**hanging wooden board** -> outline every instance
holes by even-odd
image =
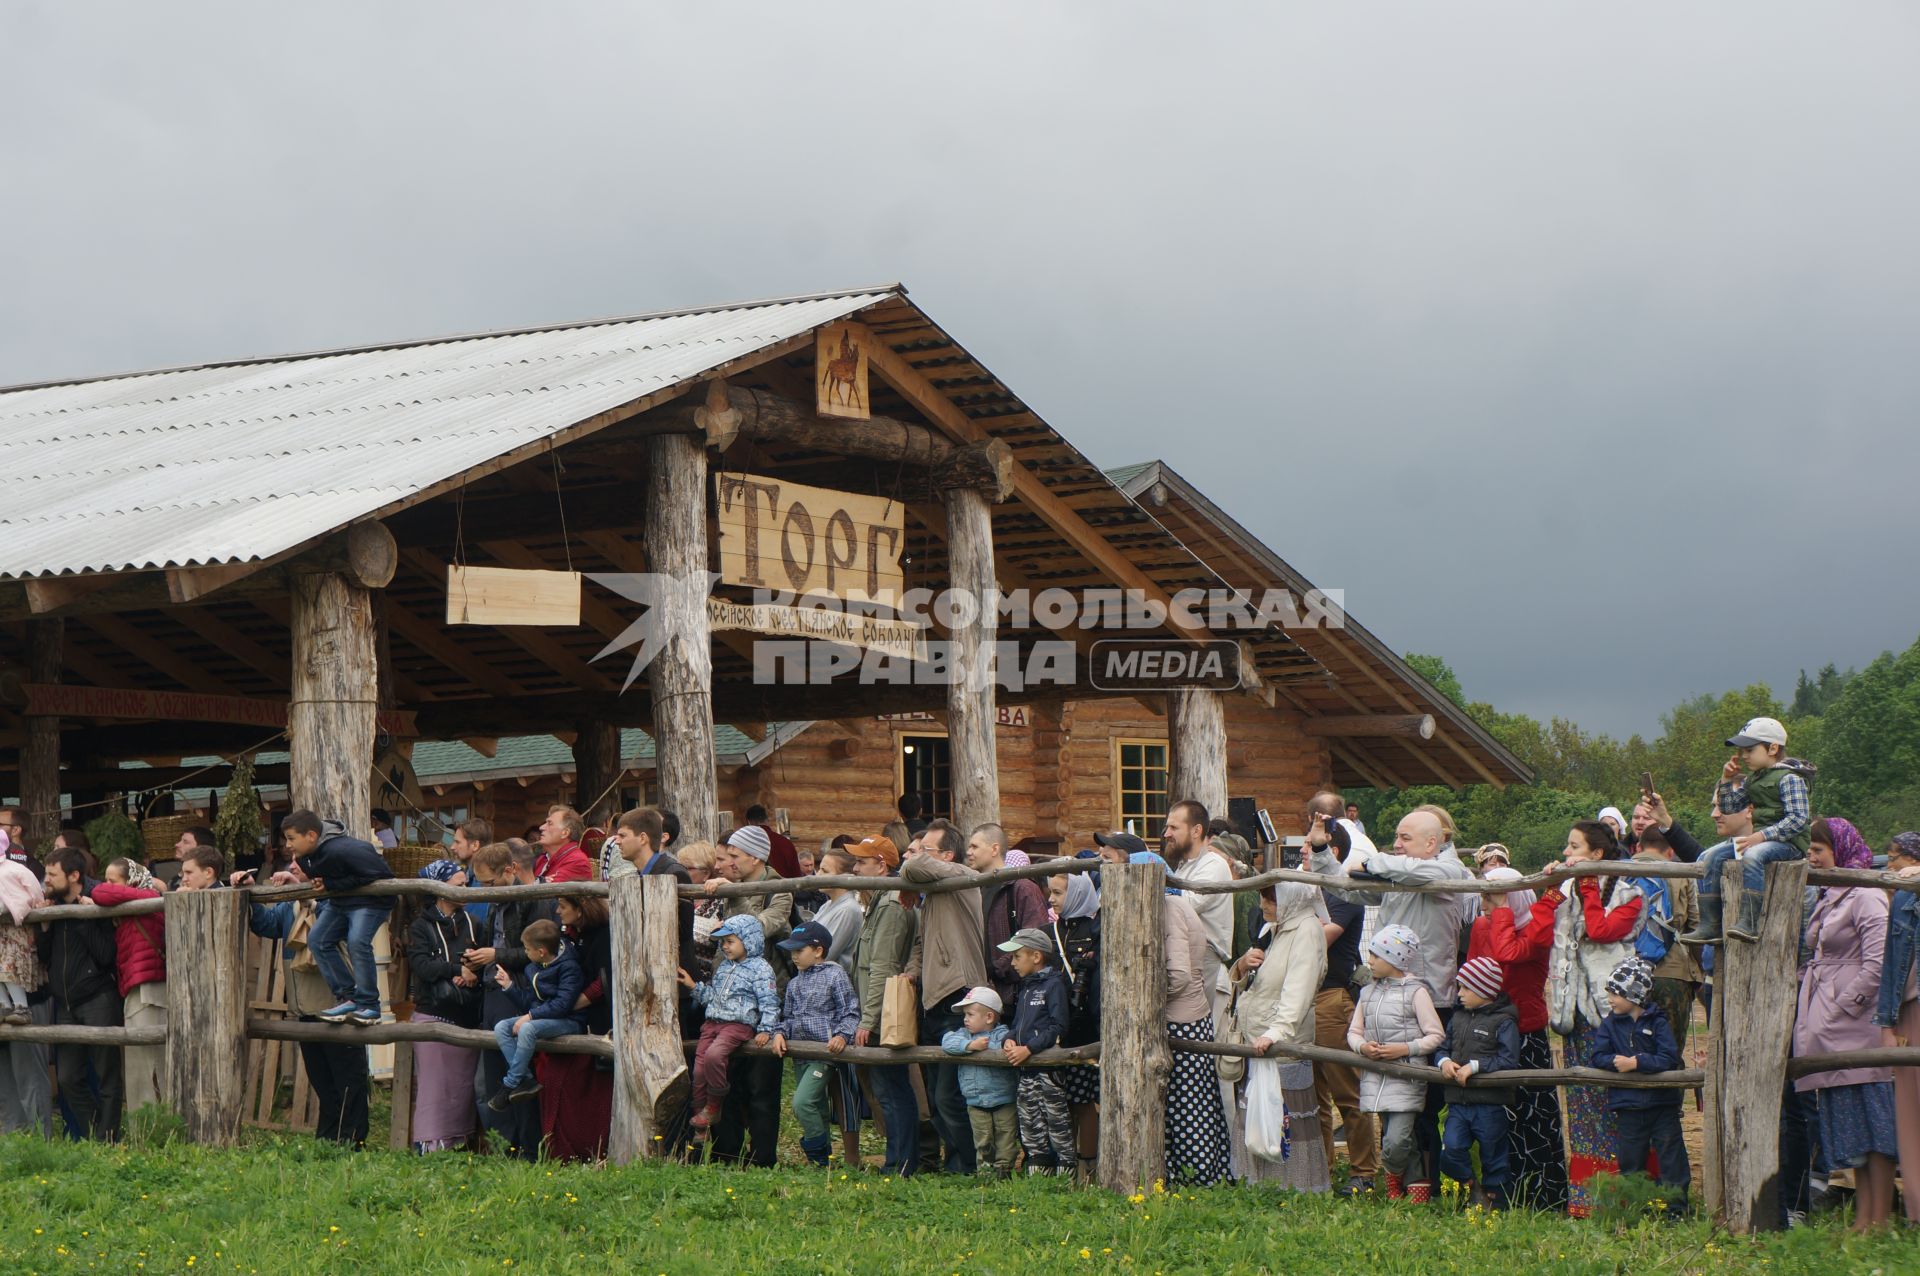
[[[869,389],[867,342],[871,336],[865,326],[840,322],[818,330],[816,346],[816,411],[818,415],[867,420],[871,413]]]
[[[847,599],[896,599],[904,590],[904,574],[900,564],[905,512],[902,502],[813,487],[764,476],[724,472],[716,475],[719,569],[723,583]]]
[[[504,626],[577,626],[580,622],[581,574],[577,572],[449,565],[446,624],[474,624]]]

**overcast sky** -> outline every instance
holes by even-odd
[[[1657,731],[1660,711],[1688,695],[1870,658],[1920,635],[1914,478],[1920,454],[1920,17],[1910,4],[1633,3],[885,4],[27,4],[0,6],[0,383],[902,281],[920,304],[1098,463],[1165,458],[1397,648],[1445,654],[1475,698],[1620,734]]]

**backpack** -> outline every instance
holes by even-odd
[[[1665,959],[1677,934],[1671,922],[1672,912],[1671,896],[1665,878],[1632,878],[1635,887],[1641,891],[1644,900],[1639,927],[1633,941],[1635,952],[1651,966],[1656,966]]]

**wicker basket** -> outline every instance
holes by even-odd
[[[397,877],[416,877],[428,864],[451,855],[449,849],[440,843],[430,844],[404,844],[384,849],[382,854]]]
[[[141,828],[148,859],[170,857],[179,839],[188,829],[205,825],[205,817],[192,813],[155,816],[151,816],[142,821]]]

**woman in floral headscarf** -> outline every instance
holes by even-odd
[[[1795,1055],[1848,1052],[1879,1047],[1881,1039],[1874,1012],[1879,992],[1889,913],[1887,893],[1874,888],[1822,887],[1807,927],[1793,1044]],[[1803,1076],[1794,1082],[1796,1091],[1817,1093],[1816,1130],[1828,1167],[1857,1169],[1854,1230],[1862,1232],[1885,1222],[1890,1217],[1894,1163],[1898,1153],[1891,1069],[1857,1066]],[[1807,858],[1810,869],[1872,868],[1872,854],[1853,825],[1843,819],[1828,817],[1813,821]]]
[[[1881,1045],[1891,1047],[1920,1044],[1920,985],[1916,981],[1916,959],[1920,959],[1920,894],[1912,890],[1890,891],[1890,912],[1875,1019],[1881,1027]],[[1909,1223],[1920,1222],[1920,1068],[1902,1067],[1892,1069],[1903,1204]],[[1904,877],[1920,877],[1920,833],[1904,832],[1895,836],[1887,848],[1888,868]]]

